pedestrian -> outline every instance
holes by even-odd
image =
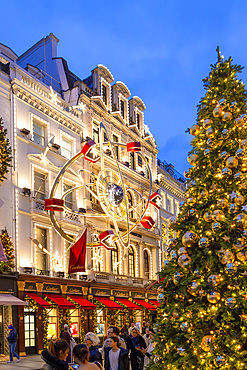
[[[60,337],[65,340],[69,344],[69,348],[70,348],[68,356],[66,360],[68,363],[72,363],[73,362],[72,359],[72,349],[74,348],[71,348],[72,340],[72,336],[70,334],[68,325],[65,325],[64,328],[65,329],[61,332]]]
[[[63,334],[66,328],[69,328],[68,324],[64,324],[64,329],[62,330],[60,334],[60,338],[63,339]]]
[[[15,351],[15,349],[17,341],[17,335],[16,330],[11,323],[8,327],[9,331],[9,334],[7,338],[9,345],[9,353],[10,359],[8,362],[8,363],[12,363],[13,361],[13,357],[16,357],[19,362],[21,358],[20,357]]]
[[[69,365],[66,361],[69,351],[69,344],[63,339],[54,339],[52,337],[49,343],[48,349],[42,351],[41,357],[46,364],[42,367],[42,370],[65,370],[69,369]]]
[[[78,364],[79,366],[77,370],[99,370],[99,369],[103,370],[103,368],[101,364],[97,361],[96,361],[93,363],[89,362],[89,352],[86,345],[84,344],[79,344],[75,346],[73,350],[74,360],[75,364]]]
[[[146,327],[145,330],[145,335],[143,337],[145,341],[147,348],[150,342],[150,327]]]
[[[152,352],[154,348],[153,341],[154,335],[155,333],[153,329],[149,328],[149,344],[146,349],[146,350],[142,351],[145,353],[144,362],[144,370],[147,367],[150,361],[151,355],[152,357]]]
[[[127,349],[131,351],[130,355],[131,365],[132,370],[143,370],[144,362],[144,358],[146,346],[145,340],[143,338],[140,334],[139,330],[135,327],[132,330],[132,335],[129,336],[127,340]]]
[[[104,358],[105,351],[103,350],[107,347],[109,347],[107,340],[109,338],[113,336],[117,336],[119,340],[120,344],[120,348],[121,347],[125,349],[126,349],[126,343],[124,339],[119,336],[120,332],[118,328],[115,326],[110,326],[107,333],[107,338],[104,342],[103,346],[102,347],[101,353]]]
[[[128,350],[121,347],[120,346],[119,338],[116,336],[111,336],[111,337],[107,339],[108,345],[108,347],[105,347],[105,370],[129,370],[129,363]]]
[[[102,356],[98,349],[98,347],[100,343],[100,341],[96,334],[92,333],[93,332],[88,332],[85,336],[84,341],[89,351],[89,362],[93,362],[98,361],[101,365],[102,363]]]
[[[134,322],[132,322],[128,332],[129,335],[132,335],[132,330],[135,326]]]

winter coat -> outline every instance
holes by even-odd
[[[42,370],[68,370],[69,368],[68,363],[64,361],[60,360],[56,357],[50,354],[47,349],[43,351],[42,352],[41,357],[46,364],[42,367]]]
[[[118,370],[129,370],[129,360],[128,353],[129,351],[121,347],[120,346],[120,350],[118,362]],[[111,349],[111,347],[106,347],[105,350],[105,370],[110,370],[111,367],[110,366],[109,353]]]
[[[8,342],[11,344],[16,343],[17,341],[17,336],[16,329],[12,329],[12,331],[11,329],[7,338]]]
[[[89,349],[89,362],[93,362],[98,361],[101,365],[102,363],[102,356],[97,347],[95,346],[90,346]]]
[[[130,357],[132,370],[138,370],[143,369],[144,359],[144,355],[138,350],[136,350],[135,346],[132,340],[133,337],[131,336],[130,335],[127,339],[127,347],[130,351],[131,349]],[[136,346],[142,348],[146,349],[146,345],[145,341],[141,335],[138,335],[136,341],[137,342]]]

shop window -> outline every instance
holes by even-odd
[[[27,354],[30,354],[35,353],[35,345],[36,345],[35,341],[36,337],[35,320],[35,311],[34,309],[30,309],[25,307],[24,310],[24,324],[25,344],[25,349]]]
[[[119,148],[116,144],[116,146],[114,146],[115,154],[118,160],[119,158]],[[113,142],[117,143],[118,141],[118,137],[117,136],[113,134]]]
[[[37,270],[38,274],[48,275],[48,255],[38,247],[37,248]],[[48,230],[46,228],[36,227],[36,238],[41,245],[42,245],[43,249],[47,250],[47,232]]]
[[[135,277],[135,259],[134,250],[132,246],[130,246],[128,250],[129,253],[128,254],[129,270],[129,275],[133,277]]]
[[[79,338],[80,334],[80,314],[79,309],[71,309],[70,312],[70,330],[73,337],[74,338]]]
[[[103,83],[102,85],[102,98],[105,105],[107,105],[107,88]]]
[[[47,174],[43,174],[36,171],[34,171],[34,195],[35,199],[44,200],[45,200],[46,196],[46,182]]]
[[[97,330],[97,335],[102,336],[104,336],[105,332],[105,322],[104,317],[103,310],[97,310],[97,325],[96,332]]]
[[[134,152],[130,152],[130,167],[135,170],[136,169],[135,164],[135,153]]]
[[[33,119],[33,138],[34,142],[42,146],[46,145],[45,144],[45,126],[37,120],[35,119]]]
[[[64,199],[65,201],[65,203],[66,207],[67,207],[72,210],[73,208],[73,193],[71,192],[67,194]],[[69,190],[72,189],[72,186],[64,183],[63,186],[63,191],[64,193]]]
[[[111,250],[111,269],[114,274],[119,274],[119,258],[118,247],[116,243],[115,244],[115,249],[113,250]]]
[[[61,139],[61,155],[69,159],[72,157],[73,153],[73,144],[71,140],[70,140],[66,137],[62,136]]]
[[[55,338],[58,337],[58,309],[52,308],[54,309],[47,309],[48,323],[47,334],[47,338],[49,339],[54,336]]]
[[[93,139],[95,143],[99,143],[99,125],[95,123],[93,123]]]
[[[150,265],[149,260],[149,255],[147,251],[148,250],[144,250],[144,274],[145,278],[149,279],[150,274],[149,271],[150,266],[148,265]]]

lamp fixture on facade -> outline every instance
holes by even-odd
[[[60,145],[56,143],[54,143],[53,145],[52,143],[52,148],[56,149],[54,150],[59,150],[60,149]]]
[[[21,128],[23,129],[20,129],[20,131],[22,134],[27,136],[27,134],[28,136],[30,132],[31,131],[25,128]]]
[[[22,194],[26,196],[30,196],[29,197],[31,196],[31,189],[27,188],[28,187],[23,187],[22,190]]]
[[[32,267],[24,267],[24,273],[27,274],[32,274]]]
[[[65,273],[63,271],[59,271],[58,273],[57,271],[57,277],[60,278],[64,278]]]

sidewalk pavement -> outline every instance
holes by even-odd
[[[14,370],[12,369],[19,370],[40,370],[44,364],[42,360],[40,355],[29,355],[25,357],[22,357],[20,361],[18,363],[15,358],[13,363],[7,363],[8,359],[9,361],[9,356],[3,357],[0,358],[0,370],[7,370],[8,368]]]

